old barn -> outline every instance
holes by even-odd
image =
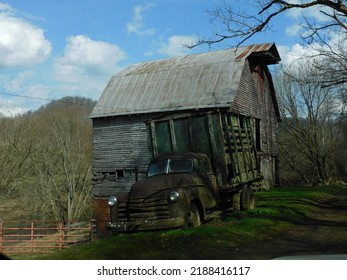
[[[277,64],[280,60],[276,46],[272,43],[240,47],[230,49],[146,62],[134,65],[113,76],[110,80],[91,115],[93,123],[93,181],[94,217],[97,221],[104,221],[108,219],[107,197],[114,193],[115,189],[127,191],[135,181],[144,178],[151,156],[147,142],[146,121],[171,114],[220,110],[227,110],[237,115],[246,116],[252,118],[253,135],[260,165],[267,187],[272,187],[278,183],[278,159],[277,126],[280,117],[273,82],[267,65]]]

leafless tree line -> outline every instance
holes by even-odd
[[[277,89],[282,119],[280,126],[280,137],[282,177],[290,181],[288,174],[291,174],[290,170],[294,171],[300,179],[299,182],[315,185],[320,184],[329,184],[334,182],[344,175],[337,172],[337,164],[338,152],[343,142],[343,132],[342,128],[345,120],[346,103],[342,100],[345,93],[345,89],[342,85],[331,87],[322,86],[320,69],[311,64],[306,64],[301,67],[283,72],[276,77],[277,81]]]
[[[13,200],[16,206],[26,218],[35,218],[58,220],[77,220],[85,216],[90,211],[91,189],[91,121],[87,118],[94,103],[90,100],[74,98],[70,103],[53,103],[33,113],[11,118],[0,118],[0,201]]]

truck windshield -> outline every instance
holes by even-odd
[[[166,159],[164,160],[154,161],[149,165],[148,172],[147,176],[150,177],[157,175],[163,174],[176,173],[192,173],[193,171],[193,160],[191,159]]]

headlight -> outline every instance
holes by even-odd
[[[117,200],[116,197],[110,196],[108,199],[108,204],[111,208],[112,207],[117,204]]]
[[[168,200],[171,202],[175,202],[179,199],[179,195],[180,196],[178,192],[174,191],[172,191],[169,195]]]

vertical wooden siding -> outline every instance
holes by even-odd
[[[274,167],[279,154],[277,128],[277,118],[272,96],[270,82],[269,71],[264,70],[261,66],[253,67],[253,69],[247,61],[242,72],[240,84],[232,109],[236,113],[252,117],[253,118],[259,120],[260,128],[259,134],[260,148],[257,152],[259,159],[260,167],[261,171],[264,176],[265,183],[268,188],[273,187],[276,183],[277,171]]]
[[[260,134],[261,148],[260,152],[265,155],[274,157],[278,156],[277,135],[277,118],[270,91],[269,78],[266,73],[259,67],[252,71],[250,65],[246,63],[242,73],[239,89],[232,108],[233,112],[260,120]]]

